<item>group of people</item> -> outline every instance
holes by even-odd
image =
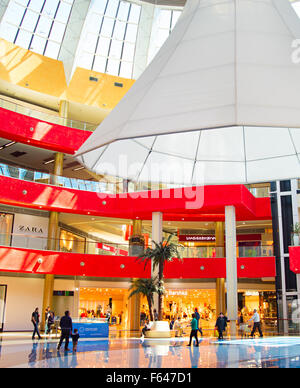
[[[252,318],[250,318],[248,322],[244,322],[244,318],[242,313],[239,314],[239,318],[238,323],[240,328],[243,328],[246,324],[247,328],[248,326],[253,321],[253,325],[252,330],[250,336],[251,337],[253,338],[257,330],[259,332],[260,338],[263,338],[263,334],[261,326],[261,319],[259,314],[257,310],[255,308]],[[223,340],[223,335],[226,330],[228,321],[228,318],[222,313],[220,313],[216,323],[215,328],[218,332],[218,338],[219,340]]]
[[[65,351],[70,351],[69,346],[70,337],[72,338],[73,346],[73,352],[77,352],[77,345],[80,337],[77,329],[74,329],[73,333],[73,325],[72,320],[70,316],[70,312],[66,311],[64,316],[60,320],[59,326],[61,329],[61,335],[59,343],[57,349],[59,351],[64,341],[65,341]],[[33,333],[32,338],[34,341],[36,334],[39,340],[43,339],[42,338],[39,331],[40,317],[39,310],[37,307],[32,314],[31,321],[33,325]],[[51,327],[54,323],[54,314],[48,307],[45,312],[45,332],[46,334],[50,333]]]
[[[198,331],[203,337],[203,331],[201,325],[201,318],[197,308],[195,308],[190,325],[191,327],[190,340],[188,346],[191,346],[193,338],[195,339],[195,346],[199,346]],[[221,312],[218,317],[215,325],[215,329],[218,333],[218,340],[224,340],[224,334],[227,328],[229,320],[225,315]],[[261,321],[260,316],[257,310],[254,310],[254,313],[252,317],[247,323],[247,325],[251,322],[253,322],[253,327],[250,336],[253,338],[257,330],[261,338],[263,338],[263,334],[261,326]],[[177,316],[177,319],[172,318],[170,325],[170,330],[175,330],[175,336],[180,338],[183,334],[183,327],[181,323],[181,318]],[[151,330],[152,323],[147,318],[145,324],[142,330],[141,336],[144,337],[147,331]],[[240,313],[238,322],[240,327],[245,324],[242,313]]]

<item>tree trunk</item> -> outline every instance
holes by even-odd
[[[158,309],[159,321],[162,321],[163,319],[163,293],[160,292],[159,295],[159,304]],[[163,279],[164,264],[163,260],[161,260],[159,266],[159,287],[161,287]]]
[[[150,321],[154,322],[154,320],[152,308],[152,303],[151,298],[147,296],[147,298],[149,309],[150,317]]]

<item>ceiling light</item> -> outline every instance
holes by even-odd
[[[44,165],[47,165],[52,163],[56,160],[52,159],[50,160],[49,160],[45,162],[44,161]]]
[[[79,171],[84,169],[85,167],[82,166],[74,169],[72,170],[74,171]]]
[[[13,141],[9,143],[4,145],[4,146],[2,147],[7,148],[17,143],[14,141]]]

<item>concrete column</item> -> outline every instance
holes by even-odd
[[[216,311],[217,317],[221,312],[225,313],[226,309],[225,294],[225,279],[216,279]],[[216,258],[223,258],[225,257],[225,253],[224,244],[225,226],[223,222],[216,222],[215,228],[216,244]]]
[[[230,326],[230,332],[232,336],[236,336],[236,321],[238,318],[238,294],[237,263],[237,259],[236,244],[237,240],[236,235],[236,214],[234,206],[227,206],[225,209],[225,220],[226,242],[226,259],[227,281],[227,315],[229,320],[231,321]]]
[[[159,212],[154,212],[156,213],[152,213],[152,241],[155,241],[157,243],[158,243],[162,242],[163,238],[163,214]],[[153,309],[156,309],[158,313],[159,299],[159,298],[158,294],[154,294],[154,304]],[[152,273],[151,271],[152,278],[157,278],[159,270],[158,267],[154,268],[152,264]],[[152,247],[153,249],[156,245],[152,242]]]
[[[75,69],[75,60],[80,40],[81,35],[88,12],[90,6],[91,0],[74,0],[72,9],[66,29],[64,37],[59,54],[58,59],[62,61],[64,65],[65,72],[67,83],[69,83],[72,77],[73,73]]]
[[[7,9],[9,2],[9,0],[0,0],[0,22],[2,22],[3,17]]]
[[[133,233],[129,241],[129,255],[132,256],[138,256],[144,253],[144,238],[142,234],[142,220],[133,220],[132,225],[133,223]]]
[[[133,75],[133,79],[138,79],[141,74],[143,73],[147,66],[148,62],[148,57],[152,28],[154,16],[155,7],[153,4],[149,4],[143,3],[142,6],[140,20],[137,37],[135,56],[134,60]]]

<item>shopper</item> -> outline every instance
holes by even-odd
[[[52,328],[55,323],[55,317],[54,312],[50,312],[49,317],[48,315],[47,326],[47,331],[46,333],[47,335],[51,333]]]
[[[198,322],[196,318],[195,314],[192,314],[192,318],[191,325],[192,329],[191,331],[189,344],[186,346],[191,346],[192,341],[193,337],[194,337],[196,341],[196,345],[194,346],[198,347],[199,346],[198,335]]]
[[[255,308],[253,317],[249,320],[249,322],[253,321],[254,323],[253,329],[251,333],[251,337],[253,338],[256,331],[257,330],[259,331],[260,337],[261,338],[263,338],[263,335],[261,327],[261,321],[260,316]]]
[[[34,328],[32,338],[33,341],[35,338],[36,333],[38,336],[39,341],[41,338],[39,330],[39,326],[40,318],[39,310],[37,307],[33,313],[32,312],[32,316],[31,320],[33,324]]]
[[[69,347],[68,349],[69,343],[69,339],[72,332],[72,319],[71,319],[69,311],[65,311],[65,316],[61,318],[60,323],[61,332],[61,336],[59,344],[57,348],[57,350],[60,350],[62,344],[65,339],[65,351],[69,351]]]
[[[180,322],[181,318],[179,316],[174,323],[175,337],[182,337],[183,333],[183,329],[181,324]]]
[[[144,338],[146,332],[151,330],[151,325],[148,319],[147,319],[145,323],[145,325],[143,329],[142,330],[141,338]]]
[[[198,330],[200,333],[203,338],[203,332],[201,326],[201,318],[197,308],[195,308],[195,317],[197,320],[198,326]]]
[[[48,329],[48,320],[50,313],[50,307],[48,306],[45,311],[44,317],[45,321],[45,332],[47,335]]]
[[[173,330],[174,329],[175,319],[173,316],[170,322],[170,330]]]
[[[218,331],[219,335],[218,339],[220,340],[224,339],[223,334],[225,332],[227,325],[227,319],[222,312],[221,312],[216,322],[216,324],[215,326]]]
[[[73,353],[76,353],[77,351],[77,349],[78,341],[80,337],[77,329],[74,329],[74,334],[71,335],[73,344]]]

